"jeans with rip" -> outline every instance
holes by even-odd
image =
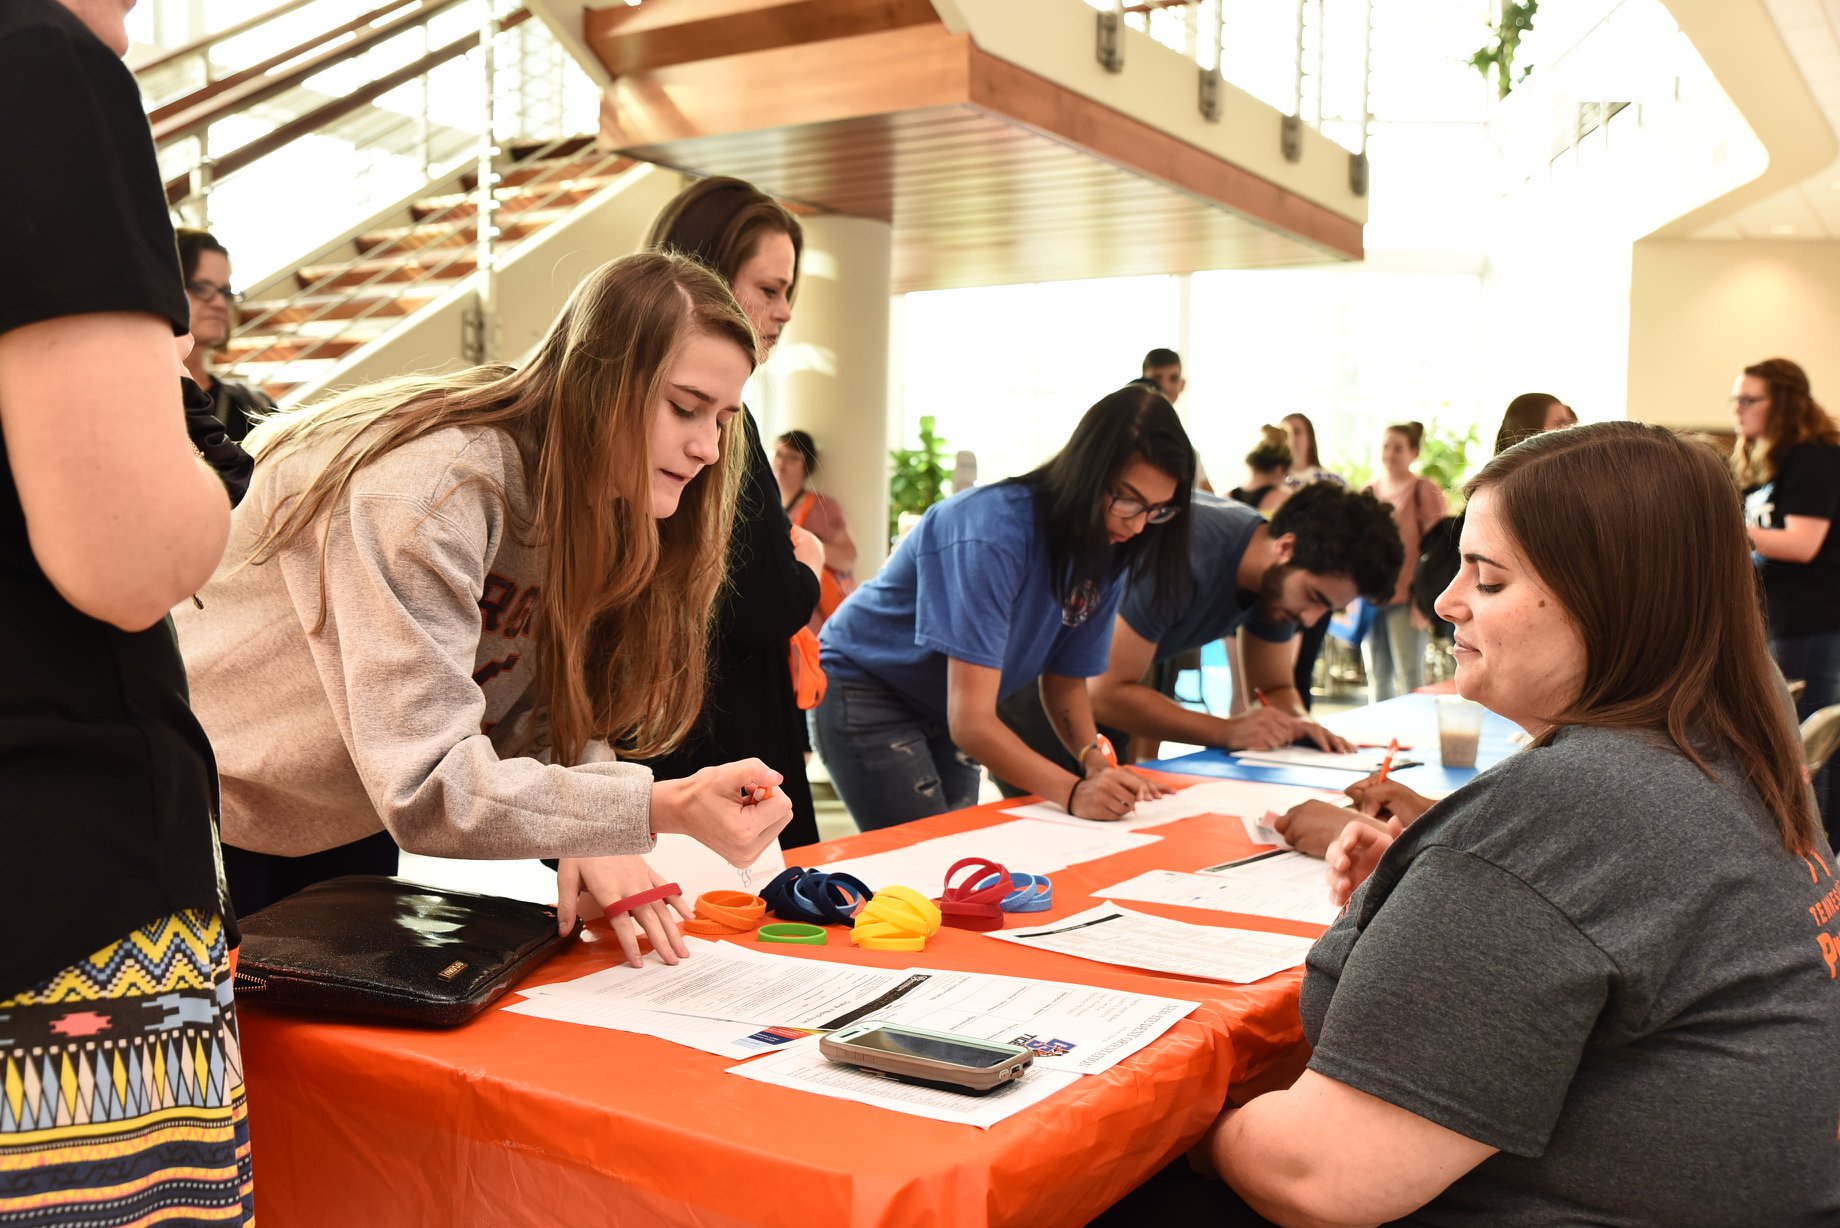
[[[1772,639],[1772,652],[1786,679],[1805,681],[1806,687],[1797,700],[1797,718],[1804,721],[1820,709],[1840,702],[1840,630],[1807,635]],[[1837,803],[1836,771],[1832,759],[1813,779],[1817,805],[1831,845],[1840,845],[1840,816]]]
[[[953,744],[946,722],[919,713],[899,694],[877,683],[832,679],[823,702],[809,715],[813,742],[842,801],[861,830],[875,830],[977,804],[981,767]]]

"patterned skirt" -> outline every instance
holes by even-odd
[[[215,915],[191,910],[151,923],[24,993],[0,1002],[0,1224],[7,1228],[111,1228],[130,1225],[253,1224],[253,1196],[243,1079],[222,919]]]

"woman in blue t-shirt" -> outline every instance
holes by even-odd
[[[814,739],[835,786],[861,829],[875,829],[975,804],[980,764],[1082,818],[1117,819],[1157,789],[1145,779],[1112,765],[1098,740],[1084,680],[1105,671],[1113,615],[1127,574],[1153,574],[1160,601],[1180,601],[1191,587],[1186,518],[1194,471],[1194,451],[1170,403],[1155,392],[1133,385],[1104,398],[1087,412],[1061,452],[1024,476],[961,493],[929,510],[875,579],[859,589],[826,623],[820,639],[829,692],[812,719]],[[1076,776],[1030,750],[997,716],[998,701],[1038,678],[1045,708],[1058,736],[1086,771]]]

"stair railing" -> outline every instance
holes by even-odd
[[[298,189],[302,148],[330,143],[363,165],[383,165],[391,172],[367,194],[341,182],[341,200],[357,197],[350,226],[474,169],[473,191],[353,260],[330,263],[314,279],[240,322],[240,331],[269,341],[223,368],[226,375],[242,367],[334,355],[323,323],[335,319],[346,329],[394,307],[394,300],[447,277],[469,274],[480,301],[470,356],[483,359],[491,353],[490,307],[496,266],[502,254],[499,196],[502,177],[563,154],[577,160],[519,176],[535,213],[569,194],[573,175],[600,175],[625,163],[570,134],[594,129],[599,93],[540,23],[507,0],[394,0],[354,13],[351,0],[329,18],[327,0],[291,0],[256,18],[148,61],[137,72],[166,75],[188,62],[195,85],[183,94],[150,89],[155,137],[167,174],[167,197],[181,221],[214,226],[242,260],[263,230],[248,218],[251,198]],[[226,72],[217,58],[233,38],[258,39],[266,21],[306,21],[302,9],[317,2],[319,20],[342,17],[305,40],[291,41]],[[411,249],[428,253],[407,281],[385,261]],[[263,253],[279,268],[306,253],[276,251]],[[213,211],[213,201],[243,196],[242,207]],[[227,150],[224,132],[254,133]],[[349,89],[327,88],[356,75]],[[375,294],[386,281],[393,295]]]

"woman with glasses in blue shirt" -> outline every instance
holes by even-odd
[[[1089,408],[1062,451],[1030,474],[960,493],[930,509],[876,578],[861,587],[825,624],[820,639],[829,692],[812,717],[813,739],[842,800],[865,831],[975,804],[981,765],[1081,817],[1108,821],[1126,816],[1139,799],[1159,792],[1148,780],[1114,766],[1098,738],[1084,680],[1105,671],[1115,609],[1127,575],[1153,575],[1159,601],[1180,602],[1191,588],[1186,518],[1194,474],[1194,451],[1171,405],[1156,392],[1130,385]],[[1085,770],[1078,777],[1031,750],[997,715],[997,702],[1038,678],[1043,705],[1060,739]]]

